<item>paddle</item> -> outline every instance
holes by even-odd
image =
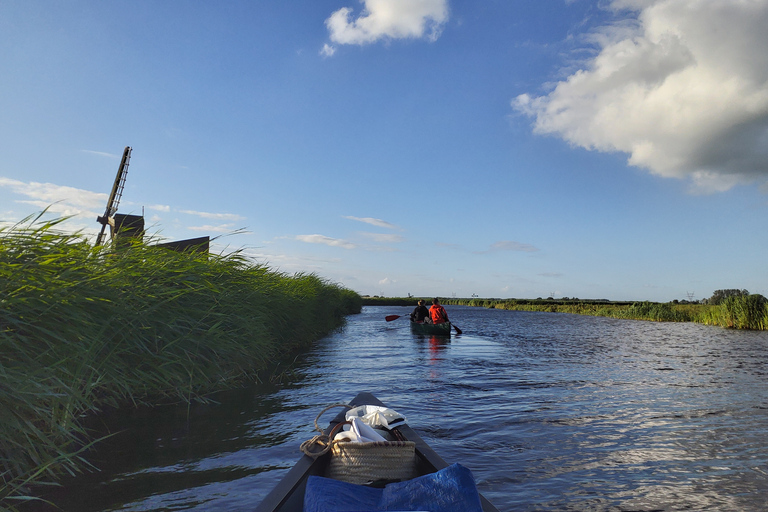
[[[457,334],[462,334],[462,331],[454,324],[452,324]]]

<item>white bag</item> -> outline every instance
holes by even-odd
[[[367,425],[357,417],[353,417],[350,421],[351,425],[345,425],[344,430],[340,432],[335,436],[334,440],[338,441],[361,442],[387,442],[387,440],[378,433],[371,427]]]
[[[393,410],[389,408],[371,405],[364,405],[352,409],[346,412],[346,420],[350,421],[354,418],[358,418],[367,425],[373,427],[382,427],[389,430],[405,423],[406,421],[405,417]]]

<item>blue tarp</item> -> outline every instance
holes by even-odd
[[[459,464],[453,464],[445,469],[407,481],[389,484],[382,488],[373,488],[316,476],[310,476],[307,483],[304,504],[304,512],[363,512],[402,511],[457,512],[482,512],[480,498],[472,475],[469,469]]]

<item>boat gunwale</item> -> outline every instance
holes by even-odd
[[[311,475],[321,475],[331,455],[327,453],[315,459],[304,454],[257,507],[255,512],[273,512],[293,510],[301,510],[303,506],[303,491],[302,486],[306,485],[307,478]],[[407,423],[391,429],[400,433],[406,440],[414,442],[418,463],[424,470],[423,474],[432,473],[445,468],[450,465],[426,443]],[[372,394],[367,392],[361,392],[348,404],[352,407],[366,405],[387,406]],[[337,423],[344,422],[346,411],[341,411],[334,418],[324,432],[327,436]],[[483,512],[498,512],[497,508],[479,493]],[[298,490],[301,495],[301,503],[296,503]]]
[[[438,324],[414,322],[412,319],[410,322],[411,331],[415,334],[445,336],[451,336],[452,328],[453,327],[450,321]]]

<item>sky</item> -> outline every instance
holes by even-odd
[[[163,242],[210,235],[214,252],[240,251],[255,262],[287,274],[311,273],[365,295],[518,298],[540,297],[664,301],[708,298],[717,289],[735,288],[768,294],[768,53],[768,0],[307,0],[277,1],[69,0],[1,0],[0,5],[0,221],[7,227],[47,208],[51,217],[70,216],[63,226],[95,240],[124,147],[133,148],[119,213],[144,215],[150,236]]]

